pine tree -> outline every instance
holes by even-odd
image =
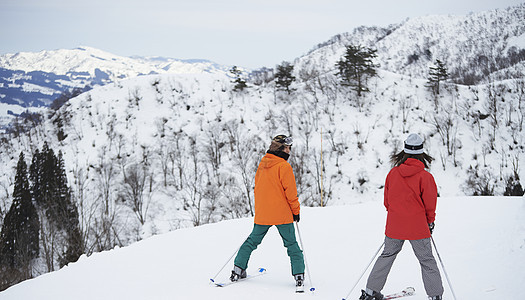
[[[506,187],[505,189],[504,196],[522,196],[524,195],[524,191],[519,179],[519,175],[516,171],[513,175],[509,176],[506,181],[507,181]]]
[[[70,262],[76,262],[83,252],[82,234],[81,236],[79,221],[79,216],[77,208],[72,199],[70,189],[68,185],[62,153],[60,151],[57,162],[57,188],[60,206],[57,209],[62,210],[59,214],[62,218],[62,223],[66,225],[65,229],[67,233],[67,249],[59,264],[63,266]]]
[[[242,77],[242,72],[237,66],[233,66],[230,72],[235,78],[236,79],[232,82],[235,83],[234,90],[237,91],[243,91],[247,86],[246,82]]]
[[[355,91],[359,97],[365,92],[369,92],[367,85],[368,79],[378,75],[376,69],[380,66],[373,63],[373,59],[377,57],[376,50],[360,46],[348,45],[350,46],[346,46],[346,52],[342,59],[338,61],[336,65],[339,71],[337,74],[341,77],[341,81],[342,85],[351,87]]]
[[[439,95],[440,91],[440,83],[444,81],[448,78],[448,74],[447,69],[444,63],[438,59],[436,59],[435,66],[430,67],[428,80],[427,82],[427,86],[431,89],[434,94]]]
[[[46,142],[41,151],[35,151],[30,169],[30,177],[32,184],[31,188],[36,202],[41,215],[45,216],[45,220],[42,220],[44,226],[41,233],[44,253],[48,269],[53,271],[56,266],[61,267],[78,259],[83,251],[82,237],[79,225],[78,214],[77,208],[71,198],[71,193],[67,181],[63,159],[60,151],[58,158]]]
[[[0,236],[0,291],[21,281],[32,277],[32,261],[39,256],[39,229],[40,225],[37,211],[32,201],[27,171],[27,165],[23,153],[21,153],[18,161],[13,194],[13,202],[8,212],[5,217]]]
[[[282,64],[277,66],[277,71],[275,75],[276,79],[276,86],[279,88],[286,90],[289,95],[291,92],[290,85],[295,81],[295,77],[293,76],[293,72],[294,66],[288,62],[283,62]]]

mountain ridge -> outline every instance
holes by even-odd
[[[48,106],[63,93],[75,89],[88,89],[94,86],[103,85],[127,78],[151,74],[168,74],[227,73],[230,68],[207,60],[180,60],[168,58],[128,57],[119,56],[99,49],[84,46],[72,49],[44,50],[36,53],[28,52],[0,55],[0,102],[12,105],[17,105],[27,108]]]
[[[523,41],[525,33],[525,3],[508,8],[461,15],[432,15],[413,18],[383,28],[375,26],[363,26],[355,28],[352,32],[342,33],[315,47],[306,55],[297,59],[296,64],[307,65],[312,58],[319,56],[324,58],[328,65],[322,66],[324,72],[333,69],[336,61],[342,56],[345,44],[358,45],[377,49],[377,61],[383,70],[418,78],[427,78],[429,68],[438,58],[448,66],[452,81],[462,84],[479,84],[488,80],[497,81],[518,77],[525,69],[525,45]],[[519,71],[507,76],[490,76],[494,73],[517,65]]]
[[[169,63],[178,62],[182,65],[202,64],[194,67],[191,71],[198,73],[203,71],[202,65],[209,66],[220,66],[208,60],[183,60],[161,57],[150,57],[134,56],[128,57],[116,55],[99,49],[87,46],[81,46],[76,48],[70,49],[44,50],[39,52],[21,52],[13,54],[8,54],[0,55],[0,67],[12,70],[18,70],[28,72],[35,71],[39,71],[61,75],[66,75],[69,73],[87,73],[92,76],[95,76],[95,70],[99,69],[105,72],[109,70],[113,71],[113,77],[122,79],[142,75],[168,73],[190,73],[186,70],[178,70],[174,68],[166,70],[162,63]],[[155,62],[159,60],[160,64]]]
[[[7,211],[11,203],[16,161],[22,151],[28,160],[45,142],[57,153],[62,153],[73,199],[77,203],[87,254],[129,245],[146,237],[173,230],[253,215],[253,180],[257,166],[272,137],[278,134],[292,135],[294,140],[293,151],[289,159],[296,177],[300,200],[303,206],[339,205],[381,201],[385,177],[391,167],[389,160],[391,154],[400,150],[408,133],[419,133],[425,140],[425,150],[435,158],[430,170],[436,179],[440,196],[447,197],[470,195],[504,195],[511,184],[525,177],[524,169],[519,167],[525,156],[525,79],[509,77],[505,69],[498,69],[503,80],[488,76],[483,83],[471,85],[457,84],[451,80],[442,83],[439,94],[429,90],[425,76],[415,76],[411,72],[432,63],[437,57],[419,58],[405,74],[378,68],[378,76],[368,79],[369,92],[360,96],[342,84],[334,68],[350,38],[340,36],[307,56],[293,62],[295,79],[287,92],[278,86],[273,69],[259,70],[258,77],[246,78],[247,88],[238,89],[231,75],[225,72],[172,74],[160,73],[121,79],[97,86],[71,99],[55,109],[42,109],[41,122],[25,126],[14,126],[0,137],[0,163],[5,167],[0,170],[0,213]],[[394,34],[387,29],[365,29],[357,29],[363,40],[376,40],[393,49],[390,65],[404,62],[411,51],[399,51],[389,39]],[[128,179],[129,173],[141,178],[147,186],[134,186]],[[398,35],[397,44],[409,45],[413,37]],[[141,197],[131,198],[129,190],[134,188]],[[519,63],[513,66],[517,75],[521,72]],[[39,274],[44,273],[44,263],[40,264]],[[457,69],[459,63],[446,66]],[[498,47],[509,46],[501,41]]]

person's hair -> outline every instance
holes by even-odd
[[[434,159],[434,158],[429,155],[425,153],[419,154],[408,154],[406,153],[402,150],[401,152],[392,154],[390,158],[390,161],[393,167],[394,167],[398,166],[402,164],[409,158],[413,158],[423,162],[425,168],[429,168],[429,166]]]
[[[282,151],[284,150],[285,145],[272,140],[268,150],[269,151],[273,152]]]

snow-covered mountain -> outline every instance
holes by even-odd
[[[229,67],[219,65],[207,60],[182,60],[158,57],[123,57],[90,47],[81,47],[73,49],[62,49],[33,53],[25,52],[0,55],[0,103],[27,108],[47,106],[62,93],[75,88],[84,89],[99,85],[104,85],[114,81],[149,74],[161,74],[224,73],[228,71]],[[1,110],[0,116],[6,115],[7,110]],[[14,107],[9,115],[16,115]],[[7,123],[0,123],[1,126]]]
[[[136,77],[140,75],[149,74],[176,73],[176,74],[187,73],[201,73],[205,72],[212,73],[223,72],[227,71],[227,67],[219,65],[207,60],[182,60],[158,57],[124,57],[112,54],[95,48],[83,46],[73,49],[63,49],[47,51],[43,51],[35,53],[24,52],[13,54],[0,55],[0,66],[6,69],[15,70],[20,70],[26,72],[39,71],[61,75],[72,74],[73,80],[76,76],[87,76],[95,78],[119,79]]]
[[[270,137],[280,133],[291,134],[295,140],[294,152],[291,159],[296,174],[301,201],[306,205],[354,203],[362,193],[381,197],[384,178],[390,167],[388,157],[394,150],[399,150],[408,132],[418,132],[426,138],[426,150],[436,158],[432,169],[442,196],[470,195],[479,191],[478,183],[500,196],[504,193],[508,177],[517,172],[522,179],[525,175],[519,166],[524,160],[525,132],[522,127],[525,106],[518,110],[519,97],[513,91],[511,82],[498,82],[498,91],[506,101],[498,103],[497,124],[490,118],[481,118],[479,113],[488,114],[486,106],[490,103],[490,94],[496,87],[487,84],[474,87],[450,86],[442,91],[437,106],[424,81],[381,71],[380,76],[372,81],[372,92],[358,100],[332,83],[337,82],[335,77],[320,78],[319,86],[310,82],[296,82],[292,94],[276,90],[271,82],[268,86],[252,85],[243,92],[235,91],[230,78],[223,74],[175,75],[156,75],[142,76],[95,88],[69,101],[50,118],[27,133],[6,135],[0,149],[2,165],[1,178],[5,190],[0,191],[7,209],[18,153],[22,150],[28,157],[46,141],[56,152],[62,151],[74,193],[79,200],[100,205],[109,201],[122,218],[122,230],[131,226],[146,234],[247,215],[252,212],[253,180],[258,162],[267,147]],[[145,169],[142,175],[152,182],[141,200],[147,203],[142,211],[134,212],[121,197],[121,191],[126,188],[124,173],[138,167]],[[150,221],[143,225],[132,216],[137,213]],[[120,240],[134,241],[142,237],[134,234]],[[98,207],[83,204],[91,209]]]
[[[390,168],[389,155],[400,150],[408,132],[417,132],[426,138],[425,148],[435,159],[431,169],[436,179],[441,197],[451,197],[478,194],[503,195],[512,177],[525,178],[525,171],[521,166],[525,160],[525,80],[505,72],[511,68],[518,72],[521,61],[508,68],[489,72],[480,83],[468,86],[447,81],[437,96],[428,89],[424,70],[448,48],[455,48],[453,38],[434,37],[429,59],[419,59],[404,68],[401,63],[411,51],[400,53],[397,44],[410,48],[413,40],[423,39],[438,22],[445,28],[460,27],[456,17],[432,16],[402,23],[386,29],[358,28],[354,33],[334,38],[294,62],[295,79],[290,93],[278,89],[271,72],[254,71],[246,89],[239,91],[226,71],[205,71],[176,74],[167,71],[178,63],[163,59],[132,59],[150,61],[144,65],[113,73],[99,68],[112,82],[94,88],[68,101],[57,111],[46,110],[42,121],[28,130],[12,130],[1,136],[0,157],[0,222],[10,206],[18,154],[23,151],[29,163],[32,154],[46,142],[55,152],[62,151],[74,200],[77,204],[87,254],[130,244],[149,236],[181,228],[249,216],[253,213],[253,180],[258,162],[268,146],[270,138],[278,134],[291,134],[295,139],[291,161],[296,176],[300,200],[304,206],[345,205],[368,201],[381,202],[385,177]],[[381,65],[377,76],[368,81],[370,92],[360,97],[340,83],[335,67],[349,43],[378,46],[378,59]],[[525,18],[517,19],[524,5],[505,10],[469,15],[466,29],[454,37],[458,44],[476,32],[503,32],[487,27],[514,24],[515,35],[502,37],[498,47],[518,46]],[[453,71],[466,59],[461,51],[450,50],[446,65]],[[501,22],[475,22],[471,20],[494,15],[502,17]],[[149,184],[133,187],[126,177],[131,174]],[[471,39],[476,54],[487,45],[484,40]],[[140,198],[129,197],[128,190],[139,188]],[[110,64],[114,62],[110,55],[101,60],[88,55],[91,59]],[[165,71],[147,75],[149,70],[146,64]],[[47,71],[58,72],[58,67],[50,66]],[[396,43],[390,40],[396,31]],[[412,24],[413,30],[401,29]]]
[[[384,28],[376,27],[359,27],[350,32],[340,34],[325,42],[318,45],[306,55],[298,59],[296,65],[305,68],[312,64],[321,67],[325,71],[333,70],[335,63],[344,53],[346,45],[360,45],[377,49],[377,60],[382,69],[416,78],[427,78],[429,67],[438,59],[445,63],[454,82],[465,84],[475,84],[492,80],[499,80],[521,78],[525,70],[525,2],[516,6],[466,15],[435,15],[413,18]]]
[[[256,251],[251,256],[248,273],[256,272],[258,267],[264,267],[268,270],[266,275],[223,288],[216,288],[210,282],[210,277],[220,282],[227,280],[233,263],[227,261],[249,233],[253,225],[253,218],[237,219],[200,227],[180,230],[150,238],[125,248],[120,248],[84,257],[58,271],[16,285],[0,294],[1,300],[54,300],[61,299],[92,300],[121,299],[134,300],[153,299],[157,300],[232,299],[274,300],[295,299],[357,299],[370,271],[358,282],[359,277],[382,242],[384,232],[385,210],[380,201],[372,201],[363,195],[361,204],[321,208],[303,208],[299,226],[309,271],[306,280],[306,288],[315,287],[314,294],[295,294],[294,280],[290,274],[289,260],[276,229],[272,228]],[[522,216],[525,206],[524,198],[510,197],[467,197],[451,198],[439,198],[434,239],[457,299],[493,300],[506,298],[525,278],[525,229]],[[383,293],[395,292],[412,285],[417,292],[409,300],[427,300],[419,265],[408,242],[397,257]],[[445,275],[438,260],[445,290],[444,299],[454,299]],[[347,297],[352,286],[358,281],[356,289]],[[225,268],[217,274],[225,263]]]

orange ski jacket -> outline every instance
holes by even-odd
[[[255,214],[254,223],[260,225],[276,225],[293,223],[293,215],[300,214],[300,204],[298,198],[295,177],[291,165],[284,159],[273,154],[267,153],[260,161],[255,177]]]

